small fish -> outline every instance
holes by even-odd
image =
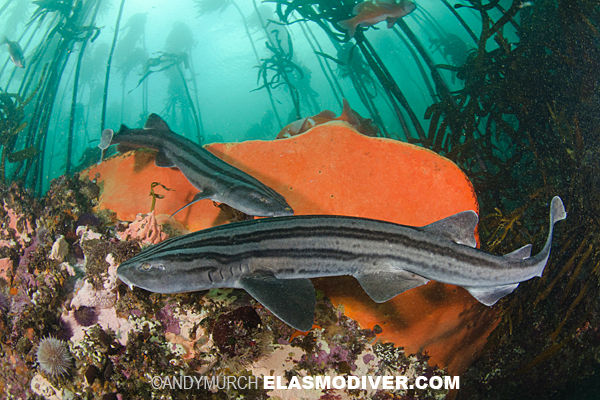
[[[12,61],[17,67],[21,68],[25,68],[26,64],[22,49],[18,42],[9,41],[5,36],[3,40],[0,44],[7,44],[10,57]]]
[[[342,114],[338,117],[331,111],[325,110],[314,116],[301,119],[293,122],[285,126],[279,133],[275,139],[279,139],[288,138],[303,133],[317,125],[335,120],[344,121],[356,127],[359,127],[362,118],[353,110],[350,107],[348,102],[344,97],[343,102],[343,109]]]
[[[226,204],[246,214],[256,216],[281,216],[292,215],[293,211],[283,196],[253,177],[223,161],[197,144],[171,131],[167,124],[157,114],[151,114],[148,118],[143,129],[130,129],[123,124],[116,136],[111,129],[107,129],[102,132],[99,148],[103,150],[114,144],[119,144],[118,150],[123,151],[138,148],[148,148],[158,151],[155,160],[155,166],[170,168],[177,167],[192,185],[200,191],[191,202],[180,209],[176,213],[200,200],[209,199]]]
[[[374,25],[382,21],[386,20],[388,29],[392,28],[398,19],[407,15],[416,9],[416,4],[408,0],[402,0],[398,3],[392,0],[386,1],[380,0],[364,1],[356,5],[353,9],[353,18],[346,20],[340,21],[339,24],[348,31],[348,37],[353,38],[357,26],[366,27]]]
[[[369,296],[378,303],[387,301],[404,291],[423,285],[431,280],[462,286],[483,304],[490,306],[513,291],[520,283],[542,274],[550,254],[554,223],[567,217],[561,198],[555,197],[551,201],[549,233],[544,247],[537,255],[531,256],[531,245],[527,245],[504,256],[493,255],[477,249],[474,233],[479,218],[474,211],[465,211],[419,228],[370,219],[336,216],[294,216],[253,220],[227,224],[170,239],[149,248],[119,266],[117,276],[130,287],[136,286],[157,293],[179,293],[225,287],[243,289],[288,325],[302,331],[310,330],[313,324],[316,300],[314,288],[309,278],[350,275],[355,277]]]

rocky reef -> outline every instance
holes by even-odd
[[[443,376],[446,372],[429,365],[425,354],[406,354],[402,348],[377,340],[378,329],[361,329],[357,322],[347,317],[320,292],[314,328],[309,333],[297,332],[283,323],[242,290],[224,289],[174,295],[162,295],[126,287],[115,277],[118,264],[138,253],[143,246],[159,241],[177,230],[157,223],[153,214],[141,215],[133,222],[117,221],[107,212],[93,214],[100,189],[90,180],[61,177],[53,182],[46,196],[38,200],[16,185],[0,188],[4,203],[0,211],[2,222],[0,297],[0,392],[4,398],[97,399],[161,398],[166,399],[201,398],[219,399],[242,398],[273,398],[350,399],[367,397],[381,399],[429,399],[446,397],[446,390],[362,390],[356,389],[264,390],[263,376],[280,376],[288,382],[295,376],[317,375],[322,376],[407,375],[409,382],[419,376]],[[255,387],[220,390],[214,387],[190,390],[164,385],[157,389],[154,379],[178,376],[213,377],[222,376],[251,377],[259,382]]]

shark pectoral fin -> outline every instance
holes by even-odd
[[[433,234],[444,237],[451,240],[456,243],[466,245],[475,248],[476,246],[476,240],[474,234],[475,229],[478,223],[478,215],[473,211],[470,210],[458,213],[428,225],[418,228],[421,230]]]
[[[505,255],[503,256],[506,258],[513,260],[523,260],[529,258],[531,255],[531,251],[532,245],[528,244],[512,252]]]
[[[363,273],[354,275],[359,282],[361,286],[365,291],[375,302],[380,303],[387,301],[399,294],[407,290],[426,284],[428,279],[418,275],[402,270],[384,270],[379,272]]]
[[[278,279],[271,273],[266,272],[243,277],[239,281],[240,287],[247,291],[250,295],[285,323],[298,330],[303,331],[310,331],[313,325],[316,300],[315,291],[313,285],[309,279]]]
[[[214,194],[213,190],[207,189],[203,191],[198,193],[194,196],[194,197],[191,202],[185,205],[173,213],[171,216],[172,217],[184,209],[188,207],[201,200],[207,199],[211,198]]]
[[[483,304],[487,306],[491,306],[495,304],[498,300],[507,295],[511,293],[518,287],[519,283],[514,283],[516,284],[511,284],[499,286],[482,288],[478,287],[464,287],[473,297]]]
[[[101,150],[105,150],[109,147],[110,147],[112,139],[114,135],[114,131],[111,129],[104,129],[101,134],[101,138],[100,142],[98,146]]]
[[[172,168],[177,166],[174,163],[166,154],[161,151],[159,151],[156,156],[155,159],[155,164],[157,167]]]

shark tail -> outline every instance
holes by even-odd
[[[533,257],[537,266],[537,272],[535,275],[541,277],[548,260],[552,243],[553,229],[555,223],[559,221],[564,220],[567,216],[563,203],[559,196],[552,198],[550,209],[550,227],[548,237],[543,249],[538,254]],[[514,283],[492,287],[463,287],[474,297],[482,303],[488,306],[495,304],[498,300],[514,291],[520,283]],[[531,246],[530,244],[503,256],[515,260],[524,260],[530,258]]]
[[[101,153],[100,158],[97,164],[98,165],[100,165],[103,159],[104,151],[109,147],[110,147],[112,139],[114,135],[114,131],[111,129],[106,129],[102,131],[100,143],[99,142],[98,146],[101,150]]]
[[[545,244],[542,250],[534,257],[540,261],[540,267],[537,276],[541,277],[543,273],[545,267],[549,256],[552,243],[553,229],[555,223],[562,220],[566,219],[567,215],[565,210],[564,205],[560,197],[556,196],[551,200],[550,211],[550,218],[549,233]]]
[[[106,150],[111,144],[112,139],[114,135],[114,131],[111,129],[106,129],[102,131],[100,143],[99,143],[98,147],[103,150]]]

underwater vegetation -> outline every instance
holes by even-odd
[[[453,101],[441,101],[430,107],[431,125],[428,146],[457,161],[469,174],[476,188],[483,209],[500,201],[506,206],[490,212],[479,228],[483,242],[494,251],[528,242],[542,233],[527,224],[523,219],[540,214],[541,200],[550,193],[561,193],[567,200],[569,215],[574,217],[556,249],[554,259],[542,279],[503,304],[502,322],[491,336],[482,358],[467,375],[466,382],[473,390],[460,391],[458,398],[495,398],[540,396],[543,392],[548,399],[553,393],[558,399],[566,381],[587,375],[597,357],[599,276],[600,255],[598,238],[598,168],[597,115],[599,71],[596,67],[600,48],[598,38],[599,8],[591,2],[552,2],[544,1],[531,8],[519,8],[520,3],[514,2],[501,19],[493,23],[487,14],[486,5],[472,2],[471,6],[481,14],[484,24],[477,49],[470,53],[464,66],[456,69],[456,77],[465,81],[465,88],[452,96]],[[511,44],[502,36],[502,28],[517,11],[522,15],[517,31],[520,41]],[[491,39],[500,45],[496,50],[486,50],[485,42]],[[488,375],[476,373],[477,369],[496,372]]]
[[[280,30],[273,30],[272,32],[276,45],[273,45],[268,42],[265,43],[266,47],[274,54],[269,58],[263,59],[259,67],[257,82],[262,81],[262,85],[254,90],[259,90],[264,88],[275,89],[282,85],[286,86],[290,94],[295,109],[296,119],[301,119],[299,92],[292,82],[292,76],[297,73],[299,81],[304,77],[304,73],[299,65],[292,61],[294,56],[291,36],[287,33],[287,50],[283,47],[279,36]]]
[[[246,16],[235,1],[197,0],[199,17],[233,8],[240,16],[258,68],[259,93],[269,96],[271,110],[258,112],[263,121],[248,125],[249,137],[272,137],[289,122],[319,114],[319,100],[328,90],[340,109],[348,93],[358,98],[375,135],[408,141],[450,158],[466,172],[474,185],[481,208],[479,231],[482,249],[500,254],[546,238],[547,199],[560,194],[569,212],[568,227],[561,227],[543,279],[527,283],[497,306],[501,318],[477,363],[463,376],[457,398],[561,398],[566,382],[591,374],[600,356],[600,227],[600,94],[600,6],[593,0],[488,1],[472,0],[438,3],[452,14],[471,41],[439,26],[422,6],[390,25],[358,23],[353,34],[347,22],[378,2],[349,0],[291,0],[251,1],[255,12]],[[85,398],[153,395],[146,376],[158,370],[170,373],[201,371],[257,374],[257,360],[266,355],[287,364],[285,371],[377,373],[416,364],[433,374],[443,373],[427,364],[427,355],[411,356],[392,344],[374,344],[375,330],[360,329],[355,322],[337,312],[326,299],[319,299],[317,316],[321,329],[299,337],[241,292],[215,292],[206,298],[196,294],[177,295],[170,299],[138,290],[129,291],[115,282],[114,266],[138,253],[141,246],[159,241],[177,229],[160,224],[153,212],[169,188],[161,183],[144,188],[148,208],[125,222],[108,213],[93,214],[100,187],[73,177],[76,171],[99,160],[91,132],[85,154],[77,157],[77,133],[92,124],[98,103],[102,128],[127,118],[125,80],[137,72],[143,99],[141,122],[152,112],[169,114],[169,119],[195,128],[196,143],[220,134],[204,131],[192,53],[196,39],[191,28],[175,24],[162,51],[152,53],[145,43],[146,17],[140,12],[120,26],[125,0],[112,4],[120,10],[116,21],[96,26],[109,2],[99,0],[71,1],[33,1],[31,16],[21,9],[0,8],[0,15],[8,30],[15,30],[17,18],[29,17],[19,36],[9,36],[20,48],[24,60],[5,63],[0,70],[4,85],[0,90],[0,191],[4,202],[1,208],[0,289],[0,391],[18,397],[33,397],[33,393],[68,393]],[[373,39],[377,29],[389,34],[390,42],[413,60],[428,105],[424,120],[399,81],[403,78]],[[157,87],[159,71],[166,77],[164,110],[148,110],[150,89]],[[121,101],[112,112],[107,99],[112,59],[121,84]],[[320,65],[309,70],[300,55],[299,36],[307,40]],[[66,109],[65,141],[54,144],[51,136],[62,108]],[[67,176],[49,181],[53,145],[64,149],[55,162]],[[267,398],[266,392],[199,394],[207,398],[246,397]],[[373,398],[432,397],[438,393],[367,394]],[[322,90],[311,94],[311,84],[319,74],[327,78]],[[462,17],[476,15],[482,26],[475,31]],[[100,35],[109,35],[113,42],[89,49]],[[293,107],[284,110],[276,96],[283,92]],[[186,395],[175,390],[163,392],[167,397],[183,399]],[[426,27],[431,37],[418,32],[418,23]],[[401,130],[391,130],[389,113]],[[108,316],[108,305],[119,311]],[[68,81],[68,93],[58,91]],[[266,18],[265,7],[276,11]],[[74,63],[73,75],[64,73]]]

